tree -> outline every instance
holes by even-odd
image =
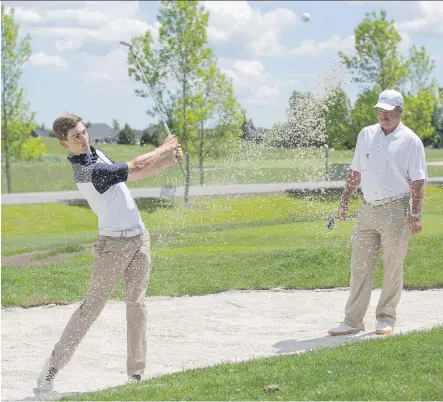
[[[135,134],[128,124],[126,123],[123,129],[123,130],[120,131],[117,142],[119,144],[126,144],[135,145],[137,141],[137,138]]]
[[[352,120],[355,134],[359,132],[363,127],[374,124],[377,120],[373,107],[376,103],[380,92],[386,89],[396,89],[403,93],[405,102],[403,121],[423,139],[429,138],[434,131],[431,120],[436,106],[436,81],[430,78],[436,63],[427,55],[423,45],[419,48],[414,45],[410,49],[410,54],[407,60],[399,54],[398,47],[401,41],[401,37],[396,28],[393,20],[387,20],[386,11],[381,10],[379,16],[374,12],[365,14],[365,19],[355,28],[356,55],[351,58],[340,52],[340,56],[353,75],[353,81],[360,84],[361,90],[352,112]]]
[[[243,121],[241,129],[242,129],[242,140],[249,140],[253,138],[254,138],[254,134],[256,129],[251,118],[247,119],[246,120],[246,115]]]
[[[435,129],[432,123],[432,117],[437,105],[437,99],[433,88],[432,87],[420,91],[416,97],[409,93],[405,98],[404,113],[402,117],[404,124],[414,131],[422,140],[431,137]]]
[[[326,114],[326,121],[327,143],[330,148],[341,149],[351,148],[355,145],[353,132],[351,124],[351,106],[350,101],[345,92],[342,88],[338,87],[331,91],[331,92],[326,100],[327,109]]]
[[[379,94],[381,91],[380,87],[376,86],[376,88],[372,90],[368,89],[362,92],[358,97],[355,103],[351,113],[352,119],[353,138],[352,145],[355,146],[358,134],[364,127],[378,123],[377,122],[376,114],[373,107],[377,103]]]
[[[291,148],[310,147],[317,147],[326,144],[327,140],[326,123],[327,99],[311,92],[303,92],[293,91],[289,101],[289,107],[287,110],[287,122],[275,124],[265,141],[274,146]]]
[[[401,41],[401,37],[396,28],[394,20],[387,20],[387,14],[385,10],[381,10],[379,15],[375,12],[365,14],[365,18],[363,20],[354,31],[355,35],[355,45],[356,55],[352,57],[347,56],[341,52],[338,53],[346,67],[350,70],[353,76],[353,82],[360,84],[362,90],[373,89],[376,84],[384,90],[390,88],[397,88],[401,90],[409,74],[408,67],[408,61],[399,54],[398,47]]]
[[[148,128],[146,128],[143,132],[143,134],[140,140],[140,145],[143,146],[147,144],[152,144],[157,147],[162,144],[164,137],[165,137],[164,128],[162,124],[155,124],[157,125],[152,125]]]
[[[113,121],[112,126],[115,130],[119,130],[120,132],[120,126],[118,121],[116,121],[118,120],[114,118]]]
[[[1,54],[2,99],[1,112],[1,137],[3,145],[2,153],[5,160],[5,171],[7,183],[7,189],[8,193],[12,193],[11,176],[11,158],[15,157],[19,157],[21,150],[21,145],[28,140],[30,134],[35,127],[35,113],[31,113],[29,104],[24,102],[24,91],[21,83],[22,71],[22,67],[29,59],[31,52],[30,42],[31,38],[27,35],[19,41],[19,26],[14,19],[14,8],[11,8],[8,15],[3,4],[1,6],[2,43]]]
[[[409,78],[410,84],[409,93],[416,96],[419,92],[432,87],[437,88],[437,83],[435,79],[430,80],[431,74],[435,67],[435,60],[431,59],[427,54],[424,45],[418,48],[414,45],[410,48],[409,67]]]
[[[438,98],[434,112],[432,116],[432,124],[434,128],[434,132],[432,136],[427,140],[429,141],[424,141],[425,145],[431,145],[437,148],[443,148],[443,88],[439,88],[439,94]]]
[[[208,65],[208,61],[212,56],[212,52],[207,46],[207,30],[209,13],[196,1],[178,1],[172,2],[163,0],[160,5],[157,19],[160,24],[159,35],[159,45],[155,46],[150,32],[146,32],[144,36],[132,38],[132,44],[139,55],[140,63],[159,102],[160,110],[152,109],[147,113],[163,115],[174,133],[178,136],[184,152],[185,162],[185,190],[184,199],[187,204],[189,197],[190,175],[190,154],[195,148],[196,129],[197,125],[196,115],[192,109],[202,77],[201,73],[202,67]],[[129,74],[139,81],[143,79],[131,54],[129,54],[128,61],[130,65]],[[136,94],[144,97],[149,96],[149,92],[137,89]],[[166,91],[166,82],[169,87],[177,89]]]
[[[216,67],[215,60],[209,60],[208,66],[201,70],[201,87],[197,92],[194,98],[194,105],[193,110],[196,114],[195,118],[196,124],[196,146],[199,163],[200,179],[200,185],[204,185],[204,161],[207,156],[211,154],[213,156],[225,154],[230,150],[236,149],[239,144],[242,133],[242,123],[245,119],[245,112],[235,97],[232,82],[229,78]],[[211,129],[208,125],[212,126],[216,123],[216,129]]]
[[[438,102],[437,95],[437,81],[431,78],[431,74],[435,67],[435,61],[430,58],[427,54],[423,45],[419,49],[414,45],[410,48],[409,69],[409,89],[405,97],[404,114],[402,120],[409,127],[423,140],[429,139],[435,132],[434,120],[432,118],[436,110]]]
[[[39,137],[35,138],[30,136],[26,141],[21,143],[20,154],[20,160],[27,161],[43,158],[47,149],[45,145]]]

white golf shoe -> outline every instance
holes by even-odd
[[[129,384],[136,383],[141,381],[141,375],[137,374],[129,376],[128,381]]]
[[[376,326],[376,334],[379,335],[385,335],[392,334],[393,330],[392,326],[385,322],[378,322]]]
[[[362,329],[355,328],[350,326],[344,322],[337,327],[333,328],[328,331],[328,334],[334,336],[343,335],[347,335],[355,333],[362,331]]]
[[[37,381],[37,389],[40,391],[52,391],[54,385],[55,377],[58,372],[58,370],[50,365],[50,360],[49,358],[46,360],[40,375]]]

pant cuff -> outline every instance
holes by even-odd
[[[344,323],[348,325],[353,328],[355,328],[361,331],[365,331],[365,326],[363,322],[356,322],[351,320],[347,318],[345,318]]]

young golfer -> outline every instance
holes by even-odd
[[[146,318],[145,297],[150,271],[150,236],[142,221],[138,208],[128,188],[124,182],[141,180],[154,175],[173,165],[182,158],[182,151],[176,136],[168,136],[161,146],[150,152],[139,156],[128,162],[116,163],[100,151],[90,147],[88,133],[81,118],[70,113],[56,119],[53,124],[53,130],[62,147],[69,151],[68,159],[72,165],[75,183],[87,200],[92,210],[98,217],[99,228],[91,279],[87,295],[80,306],[73,314],[51,354],[45,363],[37,382],[37,390],[44,391],[52,390],[57,373],[67,364],[83,338],[104,307],[118,282],[123,278],[125,285],[126,314],[127,326],[127,372],[130,382],[139,381],[145,369],[146,361]]]

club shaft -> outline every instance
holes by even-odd
[[[168,136],[172,135],[166,122],[163,117],[163,114],[161,110],[157,101],[157,99],[150,85],[142,67],[134,50],[132,46],[124,44],[126,46],[130,47],[132,53],[134,57],[137,62],[139,69],[142,75],[150,93],[154,101],[161,120]],[[179,160],[179,165],[184,175],[186,176],[186,172],[185,172],[181,162]]]
[[[149,83],[142,67],[132,47],[131,46],[132,53],[138,64],[140,72],[141,72],[145,82],[152,97],[155,103],[157,110],[160,115],[161,120],[165,128],[168,135],[169,136],[171,136],[171,132],[170,132],[169,128],[163,118],[163,114],[160,109],[159,105],[151,87]]]

